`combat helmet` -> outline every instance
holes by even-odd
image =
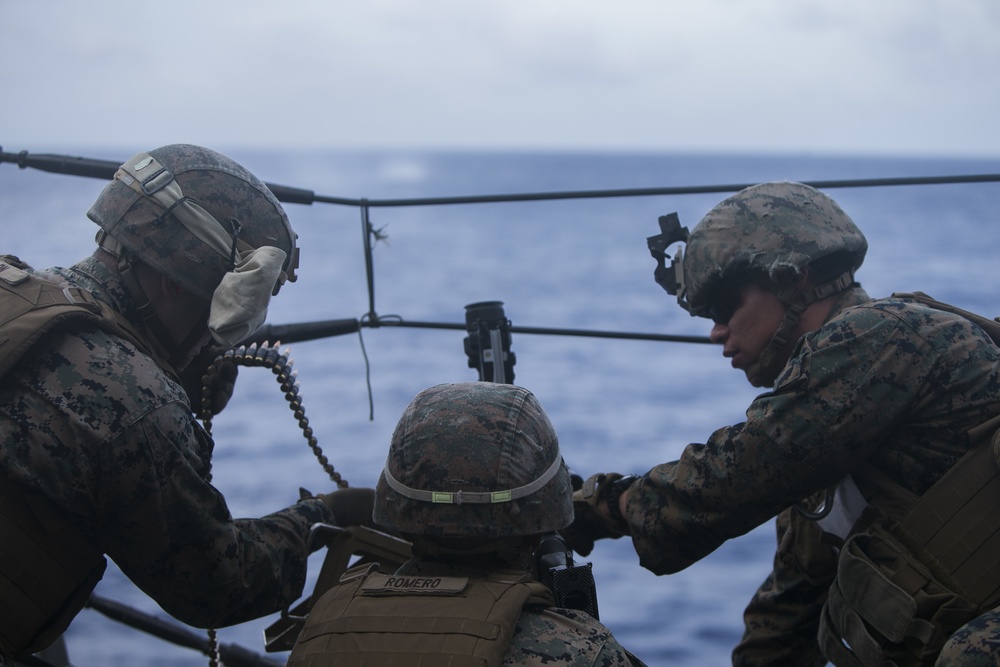
[[[555,430],[534,396],[528,390],[509,384],[482,382],[437,385],[419,393],[406,408],[393,433],[388,458],[375,490],[374,519],[378,524],[412,538],[417,537],[441,544],[487,543],[508,538],[546,533],[569,526],[573,519],[571,478],[560,454]]]
[[[679,303],[694,316],[713,318],[713,300],[723,282],[751,279],[773,292],[786,305],[786,314],[756,368],[748,369],[748,377],[766,386],[772,385],[780,368],[776,368],[777,351],[784,345],[806,307],[817,300],[851,287],[854,283],[854,272],[861,266],[867,250],[867,241],[853,221],[830,197],[807,185],[793,182],[770,182],[749,187],[724,200],[707,213],[689,234],[679,225],[674,214],[660,218],[662,234],[648,239],[650,250],[659,263],[655,275],[656,281],[670,293],[676,295]],[[666,245],[676,241],[686,241],[686,246],[669,267],[664,264]],[[803,294],[794,284],[808,266],[812,280],[812,291]]]
[[[285,281],[294,281],[298,260],[295,233],[279,202],[264,183],[235,161],[208,148],[177,143],[137,154],[123,164],[87,213],[101,228],[97,241],[116,255],[139,260],[207,301],[214,298],[228,301],[227,307],[254,310],[250,328],[262,322],[269,296],[276,294]],[[225,280],[227,287],[220,295],[216,290]],[[244,274],[235,280],[232,274]]]
[[[693,315],[709,317],[708,308],[715,289],[723,280],[749,274],[771,283],[777,292],[801,276],[804,268],[829,257],[841,266],[851,276],[844,288],[853,282],[853,274],[861,265],[867,250],[867,241],[850,217],[828,196],[809,186],[792,182],[770,182],[746,188],[717,205],[695,226],[688,239],[683,258],[683,272],[686,291],[683,304]]]

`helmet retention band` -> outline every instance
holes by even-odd
[[[408,487],[392,476],[387,465],[382,472],[389,487],[404,497],[424,502],[450,504],[495,504],[508,502],[531,495],[546,485],[559,471],[564,466],[562,457],[557,457],[548,468],[535,480],[525,485],[512,489],[488,492],[471,492],[459,491],[455,492],[437,491],[430,491]]]

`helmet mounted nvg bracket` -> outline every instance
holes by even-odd
[[[683,268],[683,253],[680,248],[671,260],[670,266],[666,265],[666,251],[669,246],[675,243],[688,241],[689,231],[686,227],[681,226],[676,211],[657,218],[662,233],[654,236],[647,237],[647,244],[652,256],[657,262],[657,266],[654,272],[654,280],[671,295],[677,296],[678,302],[686,309],[684,297],[686,291]]]

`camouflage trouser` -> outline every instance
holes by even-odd
[[[974,619],[954,632],[944,646],[935,664],[936,667],[993,667],[1000,664],[1000,606],[989,612]]]

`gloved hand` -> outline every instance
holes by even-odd
[[[323,501],[334,515],[336,524],[341,527],[360,526],[374,528],[373,514],[374,500],[374,488],[358,488],[352,487],[338,490],[327,494],[320,494],[314,497]]]
[[[223,353],[227,348],[209,345],[204,348],[179,374],[183,388],[187,394],[193,411],[197,416],[202,414],[203,378],[207,369],[218,355]],[[232,396],[238,374],[238,366],[231,360],[226,359],[220,366],[214,375],[210,390],[210,411],[213,416],[217,415],[225,408]]]
[[[590,476],[573,495],[574,517],[572,524],[559,532],[573,550],[582,556],[587,556],[592,551],[595,540],[608,538],[616,539],[626,534],[628,529],[623,523],[612,518],[608,508],[608,491],[612,484],[623,477],[620,473],[600,473]]]

